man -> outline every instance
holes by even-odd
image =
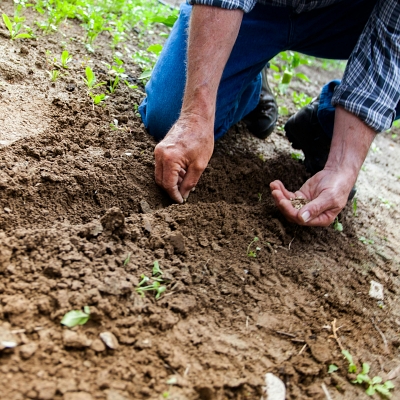
[[[254,123],[254,112],[260,100],[261,82],[260,72],[272,57],[284,50],[292,50],[319,57],[349,60],[342,82],[338,85],[334,83],[325,88],[322,94],[320,104],[316,103],[288,123],[286,129],[290,140],[307,149],[313,149],[313,137],[308,134],[316,123],[321,134],[333,135],[332,142],[328,136],[328,157],[323,169],[315,174],[295,193],[289,192],[279,180],[270,184],[276,205],[289,221],[308,226],[326,226],[332,223],[345,204],[376,133],[389,128],[394,120],[400,97],[400,3],[395,0],[259,0],[190,0],[192,5],[182,5],[180,14],[146,88],[147,96],[139,109],[146,127],[155,138],[161,141],[155,149],[155,181],[165,189],[173,200],[182,203],[196,185],[211,157],[215,140],[224,135],[231,125],[250,116]],[[294,209],[289,199],[294,197],[301,197],[311,201],[300,210]],[[314,150],[313,154],[326,151],[323,146]]]

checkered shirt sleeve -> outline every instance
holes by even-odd
[[[197,4],[213,6],[232,10],[234,9],[238,9],[242,10],[246,13],[250,12],[253,9],[257,2],[257,0],[187,0],[187,3],[193,5]]]
[[[364,30],[360,37],[356,46],[353,51],[349,60],[341,83],[336,89],[332,101],[332,105],[339,105],[357,116],[377,132],[389,129],[395,117],[395,109],[400,99],[400,2],[396,0],[380,0],[376,5]]]

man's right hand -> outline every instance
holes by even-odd
[[[155,148],[155,179],[157,184],[167,191],[170,197],[178,203],[182,203],[189,196],[190,192],[196,185],[202,173],[207,166],[212,154],[214,146],[214,131],[213,120],[209,121],[200,116],[195,115],[193,116],[181,116],[171,129],[166,136]]]

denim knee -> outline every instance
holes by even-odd
[[[153,136],[158,141],[162,140],[176,121],[179,115],[181,105],[177,106],[175,110],[171,109],[171,105],[159,98],[154,97],[150,100],[147,96],[142,102],[138,110],[141,116],[143,122],[149,134]]]

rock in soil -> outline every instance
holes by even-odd
[[[114,350],[118,349],[119,345],[118,341],[114,334],[110,332],[101,332],[100,335],[101,340],[105,343],[107,347]]]

